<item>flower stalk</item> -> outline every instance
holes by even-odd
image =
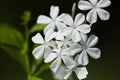
[[[76,3],[73,3],[72,10],[71,14],[72,12],[71,16],[72,14],[72,18],[74,18],[76,10]]]

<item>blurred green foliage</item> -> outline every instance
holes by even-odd
[[[6,23],[0,23],[0,48],[7,52],[8,54],[8,55],[18,62],[23,68],[26,73],[26,76],[28,80],[41,80],[43,79],[36,77],[40,74],[39,72],[43,71],[49,68],[48,65],[44,65],[42,68],[42,69],[36,71],[36,70],[42,61],[44,59],[36,60],[33,58],[31,62],[30,58],[29,53],[30,48],[31,49],[35,47],[32,46],[28,46],[30,45],[30,35],[35,32],[38,31],[42,31],[45,27],[47,25],[36,24],[30,29],[28,28],[28,24],[30,20],[31,15],[30,11],[26,11],[22,14],[24,15],[20,18],[22,19],[22,23],[21,23],[24,28],[24,33],[22,33],[18,30],[16,29],[12,26]],[[34,74],[38,73],[37,74],[37,75]],[[45,67],[46,66],[48,67]]]

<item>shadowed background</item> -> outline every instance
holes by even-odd
[[[98,22],[92,26],[92,30],[90,34],[94,34],[98,36],[99,38],[99,43],[95,46],[101,49],[102,53],[101,58],[97,60],[91,59],[90,57],[90,62],[88,66],[87,66],[89,73],[89,74],[86,80],[119,80],[120,78],[119,74],[120,72],[120,31],[119,32],[120,28],[120,9],[118,0],[110,0],[112,1],[112,5],[105,10],[108,10],[110,12],[111,16],[109,21],[102,21],[98,20]],[[20,17],[25,10],[30,10],[32,14],[30,25],[31,26],[35,23],[38,16],[38,15],[43,14],[49,16],[49,9],[51,5],[55,5],[60,7],[60,13],[64,12],[70,14],[72,5],[75,1],[77,2],[80,0],[9,0],[0,0],[0,22],[5,22],[10,24],[11,25],[12,25],[21,31],[22,31],[22,29],[19,25],[21,20],[20,21]],[[4,53],[6,52],[0,49],[0,80],[24,80],[25,76],[25,74],[24,72],[18,63],[11,58],[10,58],[8,54]],[[45,79],[43,80],[53,80],[47,77],[51,77],[49,71],[45,71],[41,76]],[[77,8],[77,12],[81,12],[78,10]]]

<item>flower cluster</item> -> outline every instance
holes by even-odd
[[[44,57],[44,62],[47,63],[51,63],[50,68],[53,72],[55,75],[55,77],[61,80],[65,79],[66,80],[69,78],[73,71],[79,79],[83,79],[87,77],[88,72],[86,68],[86,66],[89,62],[88,55],[95,59],[97,59],[99,58],[101,53],[100,49],[93,47],[97,44],[98,40],[98,37],[94,35],[90,35],[88,38],[87,33],[91,32],[91,24],[95,23],[97,21],[97,17],[98,15],[101,20],[108,20],[110,16],[109,12],[101,8],[103,8],[108,6],[112,3],[111,2],[110,0],[90,0],[88,1],[84,0],[80,0],[78,4],[78,8],[81,10],[90,10],[86,17],[83,13],[79,13],[75,16],[74,20],[70,15],[66,13],[61,13],[63,14],[59,15],[59,7],[57,6],[51,6],[50,9],[50,17],[48,17],[44,15],[40,15],[37,20],[37,23],[40,24],[49,24],[45,27],[44,32],[45,37],[43,38],[41,34],[39,33],[32,37],[32,41],[36,44],[40,44],[41,45],[34,49],[32,53],[36,59],[40,59],[40,58]]]

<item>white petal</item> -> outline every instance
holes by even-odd
[[[57,54],[55,53],[50,53],[46,59],[43,61],[46,63],[48,63],[54,60],[57,56]]]
[[[42,35],[39,33],[36,34],[36,35],[32,37],[32,41],[37,44],[43,44],[44,42]]]
[[[42,24],[47,24],[51,22],[51,19],[48,17],[44,15],[40,15],[37,20],[37,23]]]
[[[58,59],[55,59],[52,63],[50,67],[51,70],[56,73],[60,67],[61,63],[61,59],[60,58],[56,58]]]
[[[72,72],[72,70],[70,70],[70,72],[69,70],[64,78],[66,80],[71,76]]]
[[[85,21],[85,16],[81,13],[80,13],[76,15],[75,20],[75,25],[77,25],[77,26],[81,24]]]
[[[66,17],[66,13],[62,13],[61,15],[57,17],[57,20],[61,22],[63,22],[63,19],[65,15]]]
[[[77,66],[81,65],[78,63],[79,54],[78,53],[75,57],[74,61],[76,62],[76,66]]]
[[[61,52],[62,56],[63,55],[69,56],[71,53],[71,52],[70,48],[65,48],[61,47],[63,48]]]
[[[87,21],[90,23],[95,23],[97,20],[97,13],[93,8],[92,10],[88,12],[87,17]]]
[[[58,48],[53,49],[53,52],[57,53],[59,56],[60,58],[61,55],[60,50],[61,52],[61,48],[56,47]]]
[[[56,34],[56,35],[55,39],[58,40],[64,40],[64,35],[63,35],[61,30],[59,30]]]
[[[65,24],[58,21],[55,22],[55,23],[58,30],[58,31],[61,30],[65,29],[67,26]]]
[[[72,17],[68,14],[63,13],[61,16],[62,21],[66,24],[70,26],[72,26],[73,25],[73,21]]]
[[[97,4],[98,0],[89,0],[93,5]]]
[[[65,66],[60,66],[59,70],[55,73],[54,72],[54,77],[58,80],[63,80],[64,78],[65,75],[66,77],[66,70]]]
[[[39,59],[43,56],[44,52],[44,46],[40,46],[36,48],[32,51],[33,56],[37,59]]]
[[[92,47],[96,45],[98,41],[98,37],[94,35],[91,35],[88,39],[87,43],[86,43],[88,47]]]
[[[65,36],[71,36],[71,34],[73,30],[73,28],[71,27],[67,27],[63,30],[62,34]]]
[[[99,16],[101,20],[108,20],[110,17],[110,13],[107,11],[103,9],[98,9],[97,11]]]
[[[46,42],[48,42],[54,38],[55,38],[55,37],[57,33],[56,32],[52,32],[51,30],[51,32],[46,34],[45,37]]]
[[[90,32],[91,30],[91,29],[90,25],[84,24],[79,26],[78,25],[78,29],[81,33],[85,33],[85,34]]]
[[[98,59],[100,57],[101,53],[100,49],[96,48],[88,48],[87,51],[90,56],[95,59]]]
[[[83,67],[81,68],[77,68],[75,71],[76,74],[79,80],[80,79],[81,80],[81,79],[85,79],[87,76],[88,72],[86,68],[87,67]]]
[[[109,0],[100,0],[97,5],[97,6],[102,8],[107,7],[111,4],[111,1]]]
[[[83,65],[87,65],[89,63],[88,56],[86,52],[87,51],[81,51],[83,52],[79,55],[78,62],[79,64]]]
[[[62,56],[62,59],[64,63],[68,68],[73,69],[71,68],[75,67],[76,64],[72,58],[68,56]]]
[[[72,33],[71,38],[73,42],[79,42],[81,40],[80,33],[76,30],[75,29]]]
[[[50,41],[48,44],[50,47],[55,48],[56,48],[56,42],[54,41]]]
[[[51,6],[50,11],[50,16],[54,19],[58,16],[59,12],[59,7],[57,6]]]
[[[55,28],[55,24],[53,22],[49,24],[45,27],[44,32],[45,36],[48,32],[49,33],[52,31],[53,32]]]
[[[69,54],[73,56],[74,55],[78,53],[82,50],[81,46],[77,43],[73,43],[70,45],[71,53],[73,54]]]
[[[57,47],[61,49],[61,48],[63,44],[64,43],[60,41],[56,41]]]
[[[45,60],[51,52],[52,54],[52,49],[49,47],[45,47],[45,51],[44,58]]]
[[[78,6],[79,9],[84,10],[88,10],[92,8],[92,5],[87,1],[81,1],[83,0],[79,1]]]
[[[82,44],[86,43],[87,39],[87,35],[82,33],[80,33],[81,39],[80,43],[84,43]]]

